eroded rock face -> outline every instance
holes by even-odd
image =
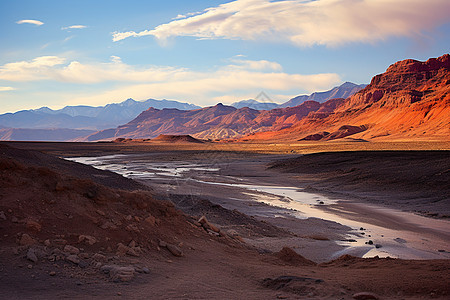
[[[352,134],[352,138],[366,140],[402,140],[406,139],[429,140],[448,140],[450,121],[448,117],[450,113],[450,55],[446,54],[438,58],[431,58],[424,62],[409,59],[397,62],[389,67],[385,73],[376,75],[368,86],[354,95],[344,100],[333,99],[323,103],[319,109],[309,114],[290,128],[283,130],[256,134],[247,138],[251,140],[276,140],[297,140],[301,138],[305,140],[326,140],[346,137]],[[355,131],[357,127],[366,130]],[[346,125],[347,129],[343,130],[342,126]],[[349,128],[350,124],[355,128]]]
[[[431,58],[425,62],[409,59],[397,62],[391,65],[385,73],[374,76],[369,85],[364,89],[355,95],[347,99],[346,103],[339,107],[338,111],[346,110],[351,108],[355,109],[362,105],[378,102],[383,99],[386,104],[394,105],[394,103],[408,105],[420,101],[428,95],[438,90],[443,89],[450,84],[450,55],[446,54],[438,58]]]

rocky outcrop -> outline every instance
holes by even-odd
[[[260,139],[295,140],[315,140],[343,138],[351,133],[353,138],[371,140],[450,140],[450,55],[446,54],[438,58],[432,58],[424,62],[409,59],[395,63],[389,67],[385,73],[375,76],[367,87],[347,99],[333,99],[322,104],[320,109],[310,113],[304,118],[290,128],[275,132],[266,132],[262,134],[256,134],[247,138],[254,140]],[[342,127],[349,125],[366,129],[356,132],[349,127],[344,131]]]

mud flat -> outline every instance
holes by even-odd
[[[289,159],[274,163],[270,162],[281,157],[272,155],[259,155],[249,158],[218,155],[211,161],[202,161],[194,156],[190,159],[185,157],[180,160],[161,161],[161,153],[137,154],[71,158],[73,160],[92,165],[102,169],[112,170],[149,186],[159,194],[178,199],[175,203],[180,209],[192,214],[201,199],[206,199],[229,210],[235,210],[289,231],[295,235],[287,237],[247,236],[246,241],[264,251],[279,251],[284,246],[289,246],[307,258],[319,262],[323,262],[347,254],[363,257],[393,257],[407,259],[430,259],[449,258],[450,222],[444,218],[435,220],[398,209],[404,207],[399,199],[407,199],[405,195],[401,198],[395,192],[390,196],[384,190],[385,201],[383,206],[372,204],[368,205],[367,196],[363,197],[357,193],[345,194],[338,190],[325,193],[311,187],[312,183],[304,185],[306,178],[300,181],[289,173],[281,173],[277,171],[280,167],[295,166],[291,161],[302,158]],[[446,152],[421,153],[431,162],[426,172],[434,174],[446,168]],[[425,195],[421,201],[420,206],[434,211],[440,209],[448,199],[432,190],[423,189],[422,193],[433,197],[427,206]],[[396,158],[390,152],[383,156],[390,161],[410,155],[413,161],[422,156],[417,152],[398,153]],[[245,223],[229,227],[244,236]],[[224,221],[217,215],[211,219],[222,225]],[[365,152],[364,157],[376,156],[380,153]],[[390,197],[396,200],[387,205]],[[358,157],[359,153],[352,153],[352,157]],[[435,201],[437,197],[442,197],[441,201]],[[382,167],[384,162],[376,161]],[[416,188],[416,196],[421,187]],[[426,186],[433,186],[432,181]],[[411,178],[404,177],[405,182]],[[348,167],[354,167],[354,162]],[[400,173],[405,170],[396,170]]]
[[[360,294],[375,299],[409,299],[448,298],[450,291],[447,282],[450,266],[448,255],[448,223],[442,216],[438,219],[419,216],[388,202],[381,206],[367,198],[321,190],[311,186],[319,178],[305,174],[284,172],[268,166],[275,161],[294,158],[299,155],[272,155],[234,150],[153,148],[102,144],[10,143],[22,149],[7,147],[0,143],[0,289],[4,299],[75,298],[180,299],[353,299]],[[222,233],[208,232],[196,222],[199,216],[205,216]],[[95,168],[37,152],[33,148],[92,164]],[[184,212],[176,211],[170,202]]]

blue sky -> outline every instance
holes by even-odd
[[[103,105],[128,99],[172,99],[204,106],[237,101],[254,97],[263,91],[276,102],[284,102],[296,95],[329,89],[346,81],[367,84],[374,75],[384,72],[388,66],[396,61],[408,58],[422,60],[448,53],[450,46],[450,0],[303,0],[281,1],[256,0],[220,1],[211,0],[121,1],[46,1],[0,0],[0,113],[47,106],[56,109],[68,105]]]

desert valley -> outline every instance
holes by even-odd
[[[0,60],[0,299],[181,299],[450,299],[450,30],[448,1],[302,0],[126,1],[45,1],[2,1]]]

